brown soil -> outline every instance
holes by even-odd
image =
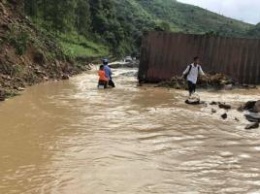
[[[36,28],[31,21],[19,12],[19,4],[15,1],[12,2],[2,1],[0,3],[0,101],[5,99],[7,97],[14,96],[26,87],[37,83],[51,79],[61,79],[70,75],[73,75],[85,70],[84,66],[77,65],[72,61],[66,60],[59,47],[52,38],[49,38]]]

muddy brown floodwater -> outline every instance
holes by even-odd
[[[260,130],[245,131],[244,127],[246,123],[241,114],[235,111],[229,111],[229,118],[225,121],[220,119],[221,112],[212,115],[209,107],[196,107],[188,106],[183,103],[187,91],[168,90],[163,88],[144,87],[140,88],[136,87],[136,78],[130,75],[129,70],[115,70],[115,80],[117,84],[117,88],[113,90],[96,90],[96,73],[90,72],[74,77],[70,81],[45,83],[30,88],[22,95],[0,104],[0,194],[108,194],[112,193],[125,194],[147,194],[156,193],[161,194],[196,193],[209,194],[216,193],[255,194],[260,193]],[[229,92],[200,92],[201,98],[207,101],[217,100],[230,102],[234,105],[259,97],[259,90],[240,90]],[[240,122],[235,121],[235,117],[239,118]]]

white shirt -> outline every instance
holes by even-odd
[[[196,84],[198,79],[198,75],[201,74],[201,75],[205,75],[205,74],[202,69],[200,65],[198,65],[195,67],[194,63],[191,64],[191,68],[190,73],[189,71],[190,68],[190,64],[183,73],[183,75],[185,75],[189,72],[188,76],[187,74],[187,80],[193,83],[194,84]]]

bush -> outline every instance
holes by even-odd
[[[15,47],[16,51],[16,52],[18,55],[22,55],[26,52],[27,48],[27,44],[28,44],[30,38],[29,34],[25,32],[21,32],[17,34],[15,33],[10,32],[8,36],[8,40],[11,45]]]
[[[20,74],[21,71],[22,73],[22,69],[20,65],[14,65],[3,63],[1,65],[1,69],[0,69],[3,74],[8,75],[12,77],[13,77],[18,74]]]

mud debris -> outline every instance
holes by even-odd
[[[259,122],[254,123],[250,124],[245,127],[246,130],[255,129],[259,128]]]
[[[221,115],[221,118],[224,120],[226,120],[228,117],[227,113],[225,113]]]

